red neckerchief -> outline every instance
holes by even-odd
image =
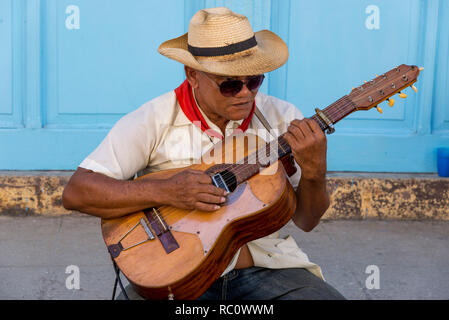
[[[218,138],[223,139],[222,134],[211,129],[210,128],[203,117],[198,107],[195,102],[192,89],[188,81],[186,79],[179,87],[175,89],[176,96],[181,108],[186,116],[192,123],[196,124],[200,123],[201,125],[200,129],[210,135]],[[246,131],[248,127],[254,113],[255,109],[255,101],[253,107],[250,113],[247,118],[245,118],[241,124],[236,130]]]

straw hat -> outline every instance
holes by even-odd
[[[229,76],[241,76],[261,74],[274,70],[282,66],[288,59],[288,48],[284,41],[271,31],[264,30],[254,33],[247,17],[235,13],[224,7],[204,9],[197,12],[190,21],[189,32],[177,38],[169,40],[161,44],[158,50],[162,55],[195,69],[213,74]]]

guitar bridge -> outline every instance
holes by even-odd
[[[175,250],[179,248],[179,245],[169,229],[171,229],[167,225],[160,213],[156,208],[152,208],[144,210],[144,213],[150,223],[151,226],[162,245],[167,254],[168,254]]]

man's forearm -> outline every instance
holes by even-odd
[[[118,180],[93,172],[87,172],[83,170],[75,175],[66,187],[63,194],[63,204],[66,209],[75,210],[103,218],[113,218],[118,217],[150,207],[158,205],[158,202],[155,200],[158,195],[158,191],[157,182],[145,180],[140,180],[126,181]],[[155,184],[152,189],[151,184]],[[149,193],[148,190],[154,190]]]
[[[311,231],[319,222],[321,217],[326,211],[330,205],[330,201],[326,186],[327,184],[325,178],[317,180],[309,180],[302,178],[299,184],[296,192],[297,200],[297,204],[296,211],[292,219],[293,221],[298,227],[307,232]]]

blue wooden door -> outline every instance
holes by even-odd
[[[0,170],[73,170],[95,147],[119,118],[147,101],[176,87],[183,79],[183,69],[181,65],[158,54],[157,48],[161,42],[187,32],[190,17],[198,10],[207,7],[224,6],[248,16],[255,31],[268,28],[280,35],[289,44],[290,56],[287,65],[269,74],[261,90],[295,104],[307,116],[311,116],[315,107],[323,108],[349,92],[354,87],[402,63],[425,66],[417,84],[418,94],[407,88],[408,99],[397,98],[393,109],[383,104],[384,113],[380,115],[374,110],[355,113],[337,125],[337,132],[328,138],[328,169],[334,171],[436,172],[435,147],[449,146],[449,64],[449,1],[401,0],[239,0],[168,0],[164,1],[142,0],[0,0]]]

